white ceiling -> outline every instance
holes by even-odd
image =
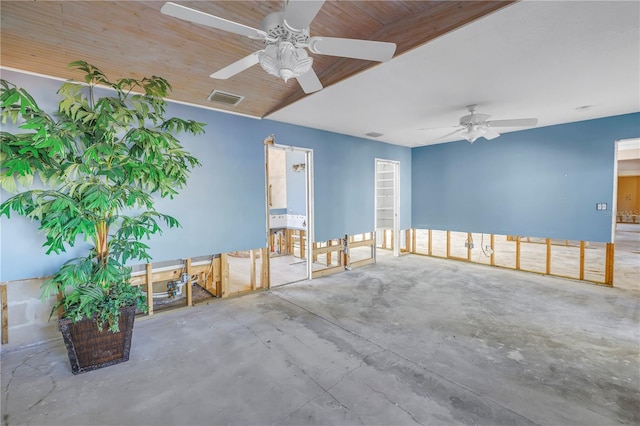
[[[478,113],[491,114],[493,119],[538,117],[539,127],[640,111],[640,1],[522,1],[509,6],[396,58],[309,96],[265,118],[361,137],[370,132],[383,133],[382,137],[370,139],[411,147],[430,144],[436,139],[451,132],[469,104],[478,104]],[[520,128],[496,129],[503,133]],[[457,138],[439,139],[437,143],[450,141]]]

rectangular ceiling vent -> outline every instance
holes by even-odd
[[[239,104],[245,97],[241,96],[216,90],[214,90],[207,98],[208,101],[226,104],[227,105],[235,106]]]
[[[365,134],[367,136],[376,138],[384,135],[382,133],[374,132],[370,132]]]

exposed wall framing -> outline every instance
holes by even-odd
[[[444,258],[483,264],[511,269],[591,282],[604,285],[613,286],[614,243],[590,243],[585,241],[573,242],[566,240],[554,240],[550,238],[538,238],[488,234],[490,235],[449,231],[412,229],[411,234],[411,253],[421,255]],[[540,246],[544,247],[542,256]],[[567,268],[571,263],[575,266]]]
[[[375,263],[375,233],[372,232],[355,235],[347,235],[343,238],[335,239],[323,242],[314,242],[312,257],[315,261],[314,266],[320,268],[313,271],[312,278],[317,278],[373,263]]]
[[[408,229],[399,231],[401,241],[397,242],[399,245],[399,252],[407,254],[415,251],[415,229]],[[394,237],[394,233],[392,229],[380,229],[377,231],[379,234],[377,240],[377,247],[386,250],[392,250],[395,248],[396,242]],[[402,236],[404,232],[404,242],[402,242]]]
[[[162,282],[179,280],[182,274],[186,273],[188,277],[187,283],[184,286],[186,306],[193,306],[192,281],[197,280],[201,287],[203,288],[214,297],[223,297],[222,289],[224,289],[222,282],[224,277],[221,263],[225,255],[213,256],[205,260],[195,260],[188,258],[180,263],[175,263],[167,265],[165,261],[160,265],[154,268],[154,265],[150,263],[144,265],[144,270],[140,270],[132,273],[131,285],[138,286],[143,286],[148,296],[153,293],[153,284]],[[147,297],[148,314],[153,315],[155,311],[154,301],[154,297]]]
[[[306,259],[306,246],[307,236],[305,230],[289,228],[282,228],[270,233],[269,248],[271,253],[275,255],[289,255],[301,258],[302,260]]]
[[[213,297],[224,298],[232,295],[229,289],[230,281],[228,254],[224,254],[177,261],[161,262],[155,265],[151,263],[136,266],[137,271],[132,272],[131,285],[140,286],[149,295],[153,293],[153,284],[179,280],[182,274],[186,273],[189,278],[183,288],[184,294],[184,306],[193,306],[195,302],[192,290],[192,281],[196,280],[200,286]],[[269,249],[265,248],[249,250],[247,262],[250,268],[247,275],[247,292],[269,289]],[[9,320],[8,287],[14,285],[18,286],[30,280],[18,280],[0,283],[1,321],[1,344],[9,344]],[[154,303],[154,297],[147,297],[148,315],[154,315],[158,310],[158,302]],[[36,279],[42,281],[50,277],[44,277]],[[58,312],[59,317],[63,312]],[[58,295],[58,300],[62,296]]]
[[[446,258],[591,282],[613,286],[614,260],[614,243],[592,243],[581,241],[577,244],[568,242],[557,243],[548,238],[541,239],[545,242],[538,245],[539,239],[516,236],[486,235],[489,244],[485,244],[485,235],[465,232],[413,229],[405,231],[404,251],[414,254]],[[230,276],[227,253],[205,259],[186,259],[180,263],[156,267],[152,264],[147,264],[132,275],[132,285],[144,286],[148,294],[152,293],[153,283],[168,280],[177,280],[184,271],[188,274],[189,279],[186,285],[186,306],[194,305],[190,282],[197,277],[198,283],[213,296],[221,298],[230,296],[229,286]],[[320,242],[314,242],[312,254],[315,266],[322,268],[313,271],[313,278],[317,278],[368,264],[375,263],[376,235],[371,232]],[[269,289],[269,247],[248,251],[249,276],[248,281],[249,291]],[[10,282],[0,283],[2,345],[9,343],[9,310],[7,294]],[[291,232],[290,242],[302,257],[306,254],[298,246],[306,237],[303,231]],[[527,243],[544,247],[544,256],[533,259],[525,259],[530,255],[526,248]],[[571,270],[557,269],[556,263],[570,264],[573,260],[575,267]],[[153,315],[155,310],[153,297],[148,297],[149,315]],[[526,266],[537,262],[537,269]],[[25,280],[13,282],[17,285]],[[553,262],[560,259],[564,262]]]

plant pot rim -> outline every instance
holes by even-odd
[[[74,322],[71,318],[65,317],[59,318],[58,321],[59,325],[62,325],[73,324],[73,323],[85,320],[89,320],[93,321],[97,319],[98,312],[96,311],[97,312],[93,312],[91,317],[84,317],[79,320]],[[135,305],[129,305],[120,308],[121,313],[122,312],[134,310],[134,313],[137,308]]]

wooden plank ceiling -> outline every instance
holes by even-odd
[[[305,96],[294,79],[287,83],[266,73],[257,65],[227,80],[209,79],[210,74],[263,47],[262,42],[234,34],[185,22],[159,13],[164,2],[138,1],[20,1],[2,0],[0,4],[1,22],[0,65],[61,78],[78,78],[82,76],[66,67],[69,62],[80,59],[94,64],[112,78],[158,75],[167,79],[173,87],[171,99],[259,117],[263,117]],[[310,35],[366,39],[393,42],[397,44],[396,56],[511,3],[507,1],[326,1],[310,27]],[[282,1],[193,1],[180,4],[259,29],[263,17],[282,8]],[[325,87],[329,86],[378,64],[374,62],[310,54],[314,58],[313,67]],[[207,101],[207,96],[215,89],[244,96],[244,100],[234,107]]]

